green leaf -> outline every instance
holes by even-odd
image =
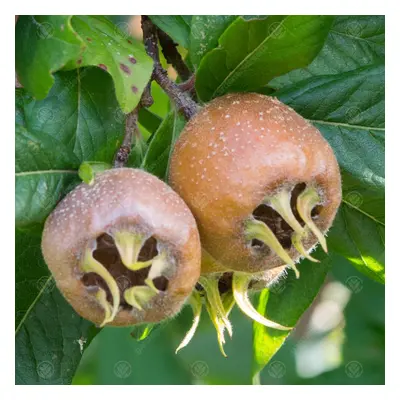
[[[158,128],[162,122],[162,118],[158,115],[154,113],[146,108],[140,108],[139,113],[139,121],[147,130],[151,132],[155,132]]]
[[[190,26],[191,16],[171,15],[162,16],[160,15],[149,15],[150,18],[155,25],[170,36],[174,41],[185,48],[189,48]]]
[[[304,79],[319,75],[337,74],[383,61],[385,49],[384,37],[385,27],[385,16],[359,16],[337,16],[330,30],[324,46],[319,54],[307,68],[294,70],[283,76],[276,78],[269,83],[270,86],[277,88],[292,84]]]
[[[87,160],[111,163],[123,135],[125,116],[119,108],[115,96],[111,77],[97,67],[69,72],[60,72],[55,75],[55,84],[46,99],[37,102],[22,89],[16,91],[16,223],[17,227],[28,229],[40,226],[61,198],[76,185],[80,182],[77,173],[80,163]]]
[[[314,256],[322,262],[318,264],[313,263],[308,260],[303,260],[299,266],[300,278],[296,279],[293,272],[289,271],[288,276],[269,289],[264,289],[261,293],[257,310],[261,314],[270,319],[286,326],[294,326],[306,309],[310,306],[320,289],[332,264],[331,259],[320,250]],[[253,355],[254,359],[253,368],[253,376],[255,377],[261,371],[283,344],[290,332],[272,329],[255,322],[253,325]]]
[[[338,75],[324,76],[307,79],[276,93],[280,100],[289,105],[315,125],[329,142],[334,150],[342,171],[343,187],[343,204],[333,228],[328,237],[330,248],[347,258],[358,269],[379,282],[384,283],[384,199],[385,195],[384,118],[384,64],[378,64]]]
[[[141,135],[134,138],[134,142],[131,148],[131,150],[128,161],[126,165],[127,167],[136,168],[140,168],[140,165],[141,166],[147,151],[148,147],[148,146],[142,135]]]
[[[64,67],[66,63],[72,59],[77,58],[81,52],[84,44],[76,35],[71,26],[71,16],[36,16],[20,15],[16,25],[16,69],[20,83],[37,99],[42,99],[46,97],[54,82],[53,73]]]
[[[110,21],[104,17],[100,16],[74,16],[72,20],[72,25],[75,30],[80,36],[85,44],[86,48],[83,53],[67,66],[68,69],[86,66],[97,66],[107,71],[112,77],[114,81],[116,96],[122,110],[127,113],[133,110],[139,102],[141,95],[149,80],[152,73],[153,63],[152,59],[146,54],[143,44],[134,40]]]
[[[68,148],[49,135],[45,134],[40,135],[28,132],[25,127],[16,124],[16,179],[15,188],[16,226],[22,228],[35,228],[43,223],[45,219],[62,197],[75,185],[79,183],[76,169],[79,165],[79,160]]]
[[[83,349],[87,347],[95,332],[92,324],[78,316],[57,290],[41,255],[40,236],[30,236],[17,231],[16,236],[16,343],[16,384],[67,384],[71,382],[82,355]]]
[[[146,340],[140,341],[134,340],[130,334],[132,327],[118,328],[119,329],[105,327],[92,343],[89,349],[85,353],[73,383],[77,384],[84,383],[85,377],[89,378],[91,384],[128,385],[168,385],[190,384],[193,376],[190,370],[190,366],[182,362],[175,354],[175,350],[171,343],[167,326],[170,322],[158,326]]]
[[[229,92],[255,90],[265,85],[273,78],[295,69],[308,65],[318,53],[322,47],[333,18],[329,16],[271,16],[260,20],[254,20],[246,21],[242,18],[236,19],[225,31],[219,39],[219,47],[209,52],[200,63],[196,79],[196,88],[200,97],[204,102]]]
[[[149,147],[142,164],[142,168],[162,179],[166,179],[171,149],[176,141],[186,122],[183,116],[175,110],[172,110],[166,117],[154,135],[149,145]]]
[[[190,59],[194,67],[197,67],[204,55],[214,48],[218,46],[218,39],[226,29],[237,17],[229,15],[196,15],[192,17],[190,35],[190,46],[189,44]]]

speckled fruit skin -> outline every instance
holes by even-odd
[[[80,280],[82,273],[78,264],[83,250],[88,242],[97,237],[111,227],[126,227],[140,225],[142,231],[147,232],[158,240],[168,244],[178,264],[175,275],[169,281],[168,289],[153,298],[147,308],[141,311],[135,309],[131,312],[126,310],[120,310],[111,325],[130,325],[142,322],[157,322],[173,315],[178,312],[193,289],[199,277],[201,251],[198,231],[192,214],[180,197],[164,182],[144,171],[127,168],[107,170],[96,176],[93,186],[82,183],[64,198],[46,221],[42,239],[42,251],[46,262],[55,279],[57,286],[68,301],[81,316],[99,325],[104,317],[104,311]]]
[[[224,96],[211,101],[187,124],[175,146],[171,160],[169,182],[190,207],[197,221],[203,248],[221,263],[217,268],[202,265],[202,273],[215,272],[224,269],[255,273],[282,266],[282,260],[274,254],[261,258],[252,253],[244,238],[244,222],[267,195],[273,195],[278,189],[304,182],[317,188],[323,201],[323,209],[315,223],[324,233],[330,227],[341,201],[341,180],[338,164],[331,148],[319,131],[292,109],[274,98],[254,93],[239,93]],[[302,243],[307,250],[317,242],[311,234],[308,240]],[[292,247],[288,253],[294,259],[298,259],[299,253]]]

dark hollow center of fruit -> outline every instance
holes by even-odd
[[[103,234],[97,238],[97,247],[92,256],[107,269],[116,281],[120,292],[120,305],[125,309],[133,309],[125,300],[123,294],[125,290],[134,286],[143,286],[150,270],[151,266],[135,271],[130,270],[123,264],[117,248],[112,237],[107,234]],[[96,286],[105,290],[107,295],[107,301],[112,305],[112,296],[107,284],[98,274],[91,272],[86,274],[81,278],[84,285],[90,287]],[[138,257],[138,261],[149,261],[158,255],[157,247],[157,241],[154,237],[150,237],[143,245]],[[156,288],[161,291],[165,291],[168,286],[168,279],[162,276],[154,278],[153,282]]]
[[[291,237],[294,231],[278,212],[268,205],[260,204],[252,213],[254,218],[265,223],[272,231],[284,249],[288,250],[292,245]],[[290,204],[293,214],[302,227],[306,224],[304,222],[301,218],[297,210],[297,200],[299,196],[306,188],[306,183],[298,183],[292,190]],[[251,243],[252,247],[262,250],[269,250],[265,244],[257,239],[253,239]],[[315,206],[311,213],[312,218],[317,218],[321,210],[321,206]]]

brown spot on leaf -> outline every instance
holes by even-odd
[[[102,64],[98,64],[99,67],[104,70],[107,71],[107,69],[108,69],[106,65]]]
[[[129,56],[129,60],[132,64],[136,64],[137,61],[136,60],[133,56]]]
[[[132,87],[131,85],[131,88],[133,93],[137,93],[138,92],[138,88],[137,87],[133,85]]]
[[[131,73],[131,69],[130,71],[129,67],[122,63],[120,63],[120,67],[122,71],[123,71],[127,74],[130,75]]]
[[[85,39],[89,42],[90,42],[93,40],[89,37],[88,37]]]
[[[82,58],[81,58],[77,60],[77,64],[80,65],[82,62]]]
[[[127,38],[128,43],[132,44],[132,41],[128,39]]]

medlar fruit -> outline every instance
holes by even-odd
[[[184,202],[172,189],[159,179],[143,171],[127,168],[109,170],[97,174],[92,185],[82,183],[65,197],[47,219],[42,238],[42,251],[46,262],[60,290],[67,300],[81,316],[99,325],[128,325],[157,322],[172,316],[180,310],[192,291],[199,277],[201,250],[198,232],[193,216]]]
[[[280,273],[288,266],[299,276],[295,263],[302,257],[317,261],[309,254],[318,243],[327,251],[325,234],[331,225],[341,201],[341,179],[337,161],[330,146],[318,130],[293,110],[275,98],[253,93],[238,93],[225,95],[210,102],[187,124],[176,143],[171,160],[169,178],[170,184],[188,205],[197,221],[203,248],[202,279],[218,280],[223,272],[233,272],[232,287],[234,297],[240,308],[253,318],[256,312],[247,297],[247,288],[252,280],[259,279],[277,268]],[[220,322],[229,331],[222,315],[224,310],[219,303],[218,309]],[[288,329],[265,319],[259,322],[281,329]],[[208,283],[209,291],[216,291],[216,283]]]

